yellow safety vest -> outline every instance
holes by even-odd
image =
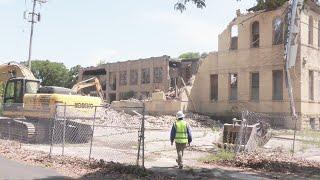
[[[177,120],[175,123],[175,127],[176,131],[175,140],[176,143],[188,143],[187,126],[187,125],[186,121],[182,120]]]

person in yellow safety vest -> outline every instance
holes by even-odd
[[[175,123],[173,124],[170,136],[171,144],[172,146],[174,141],[175,141],[178,158],[176,161],[178,163],[179,169],[182,169],[183,167],[183,160],[182,160],[184,153],[184,149],[185,149],[187,144],[189,144],[189,147],[192,140],[192,136],[190,127],[184,119],[185,116],[182,111],[178,111],[180,112],[177,112],[177,119]]]

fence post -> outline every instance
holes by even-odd
[[[52,118],[51,129],[52,127],[51,132],[50,149],[49,156],[50,156],[52,155],[53,145],[55,133],[55,124],[57,117],[58,109],[58,105],[55,105],[55,112],[54,110],[55,114],[53,120]]]
[[[297,127],[297,123],[298,117],[294,116],[292,116],[292,117],[294,121],[294,134],[292,148],[292,157],[294,155],[295,151],[295,143],[296,139]]]
[[[21,150],[23,139],[23,134],[21,129],[20,131],[20,148]],[[25,112],[22,108],[21,112],[22,110],[22,117],[25,117],[24,111]],[[24,107],[24,103],[22,103],[22,107]]]
[[[22,130],[20,130],[20,136],[19,147],[21,150],[22,144],[22,138],[23,140],[22,136],[23,138]]]
[[[11,122],[10,121],[8,122],[9,126],[9,137],[8,137],[10,141],[11,139]]]
[[[145,167],[144,165],[145,155],[144,157],[145,149],[145,104],[143,101],[143,109],[142,116],[143,114],[142,121],[142,165],[143,169]]]
[[[64,155],[65,140],[66,130],[66,103],[64,106],[64,121],[63,130],[63,134],[62,149],[62,155]]]
[[[137,158],[136,165],[139,166],[140,157],[141,143],[141,138],[142,124],[140,128],[138,131],[138,149]]]
[[[91,159],[92,148],[93,140],[95,128],[96,114],[97,110],[97,106],[95,106],[94,117],[92,125],[92,132],[90,146],[89,159],[89,163]]]

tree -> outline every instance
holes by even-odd
[[[209,54],[206,52],[204,52],[199,56],[203,59],[205,59]]]
[[[36,78],[41,80],[41,85],[44,86],[54,86],[65,87],[68,85],[68,81],[70,80],[69,76],[69,72],[65,65],[63,63],[51,62],[48,60],[43,61],[41,60],[33,60],[32,63],[31,70],[34,75]]]
[[[3,95],[4,91],[4,83],[0,83],[0,100]],[[2,103],[1,101],[0,103]]]
[[[190,3],[192,3],[196,5],[198,9],[199,8],[202,9],[206,7],[206,3],[205,0],[180,0],[175,4],[174,8],[179,11],[182,12],[186,10],[186,5]]]
[[[289,0],[255,0],[257,1],[257,5],[247,10],[249,11],[253,11],[256,12],[254,11],[266,10],[268,11],[276,9],[281,6],[286,2]]]
[[[78,75],[81,68],[82,70],[82,66],[81,65],[77,65],[71,68],[70,69],[68,73],[69,79],[67,83],[67,86],[66,87],[70,88],[74,87],[72,86],[77,83],[78,77]]]
[[[196,52],[188,52],[181,54],[179,57],[179,59],[183,59],[181,60],[186,59],[195,59],[200,58],[200,53]]]

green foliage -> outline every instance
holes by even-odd
[[[200,53],[196,52],[188,52],[181,54],[179,57],[179,59],[183,60],[186,59],[193,59],[200,58]]]
[[[219,150],[216,154],[214,154],[201,158],[200,161],[206,163],[210,163],[220,161],[229,161],[234,159],[235,157],[235,153],[229,150],[227,150],[221,149],[223,150]]]
[[[2,83],[0,83],[0,100],[3,95],[4,91],[4,86],[6,86]]]
[[[66,87],[68,84],[70,80],[69,76],[69,72],[65,65],[63,63],[51,62],[48,60],[43,61],[41,60],[34,60],[33,62],[32,60],[31,70],[36,78],[40,79],[41,81],[41,85],[46,86],[53,86]]]
[[[180,0],[175,4],[174,8],[179,11],[182,12],[186,10],[186,5],[190,3],[192,3],[196,5],[196,7],[202,9],[206,7],[206,3],[205,0]]]
[[[78,74],[80,70],[82,67],[81,65],[77,65],[71,68],[70,69],[68,73],[69,78],[67,83],[66,87],[70,88],[74,87],[72,86],[77,83],[78,78]]]
[[[298,137],[299,138],[301,139],[303,144],[306,145],[316,146],[318,149],[320,146],[320,132],[315,130],[303,130],[305,131],[301,131],[297,133]]]
[[[209,54],[207,52],[203,52],[200,56],[201,58],[205,59]]]
[[[63,63],[54,62],[47,60],[33,60],[32,63],[32,72],[36,78],[41,80],[41,85],[44,86],[56,86],[70,88],[76,83],[77,83],[78,74],[81,68],[82,68],[81,65],[77,65],[68,69],[66,67]],[[22,62],[20,63],[26,65],[26,62]],[[1,93],[1,84],[0,86],[0,95]]]
[[[2,102],[1,100],[0,107],[0,116],[2,116],[3,108]],[[1,99],[1,98],[0,97],[0,99]]]
[[[276,9],[281,6],[286,2],[289,0],[255,0],[257,1],[257,5],[247,10],[250,11],[255,11],[253,12],[257,11],[264,10],[268,11]]]

